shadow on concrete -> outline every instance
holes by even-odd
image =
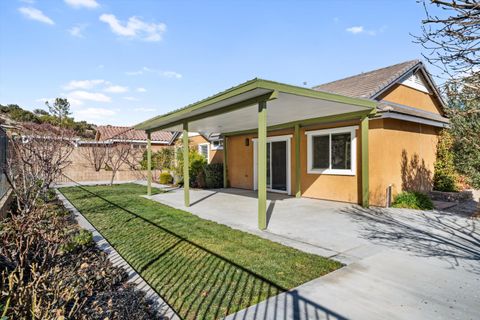
[[[158,223],[145,218],[139,213],[135,212],[109,200],[99,194],[79,186],[71,197],[76,201],[84,201],[95,197],[102,200],[101,204],[93,203],[91,215],[101,215],[105,212],[114,213],[114,218],[110,219],[100,216],[95,227],[119,253],[169,305],[183,319],[219,319],[228,316],[229,319],[347,319],[339,314],[319,304],[301,296],[295,290],[291,291],[250,270],[187,239]],[[133,237],[131,233],[132,228],[139,231]],[[84,211],[90,210],[87,201]]]
[[[361,225],[361,236],[377,244],[407,251],[418,256],[429,257],[435,257],[449,263],[452,268],[464,268],[469,271],[480,274],[480,232],[477,228],[477,222],[473,219],[466,219],[417,210],[397,209],[392,213],[392,209],[372,208],[367,209],[355,206],[340,210]]]
[[[268,228],[269,223],[273,213],[276,201],[277,200],[271,200],[267,209],[266,216],[266,222]]]
[[[218,192],[219,191],[215,191],[213,192],[208,195],[207,195],[202,198],[195,201],[191,203],[190,202],[190,206],[194,206],[194,205],[199,203],[217,194]]]

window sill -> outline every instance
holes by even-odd
[[[307,169],[307,174],[324,175],[338,175],[351,176],[355,176],[355,172],[354,172],[351,170],[331,169],[309,169],[308,171]]]

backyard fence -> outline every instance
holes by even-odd
[[[5,173],[7,162],[7,153],[8,139],[6,133],[4,129],[0,127],[0,199],[6,194],[9,189],[9,185],[7,181]]]

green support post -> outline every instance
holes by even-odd
[[[267,186],[266,179],[267,181],[267,101],[261,101],[258,105],[258,174],[257,178],[258,180],[258,225],[259,229],[264,230],[267,226],[266,216],[267,194],[266,188]]]
[[[361,155],[362,177],[362,206],[366,208],[369,207],[369,147],[368,143],[369,125],[369,119],[367,115],[361,119]]]
[[[151,133],[149,132],[147,132],[147,195],[150,196],[151,196],[152,174],[151,165]]]
[[[301,197],[301,174],[300,153],[300,145],[301,141],[300,132],[300,125],[296,123],[294,132],[295,144],[295,170],[296,192],[296,197],[299,198]]]
[[[228,180],[227,161],[227,138],[225,135],[223,138],[223,187],[226,188],[228,187]]]
[[[189,207],[190,205],[189,188],[189,144],[188,127],[188,123],[184,121],[183,126],[183,137],[182,135],[183,141],[183,163],[184,197],[184,201],[185,207]]]

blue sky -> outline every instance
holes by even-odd
[[[423,6],[413,0],[377,1],[194,1],[59,0],[5,0],[0,2],[0,104],[16,103],[29,109],[44,108],[43,100],[58,97],[69,97],[75,119],[101,124],[132,125],[151,117],[178,108],[255,77],[259,77],[301,86],[306,82],[308,87],[365,71],[421,57],[422,48],[413,42],[410,33],[420,34],[420,20],[424,17]]]

